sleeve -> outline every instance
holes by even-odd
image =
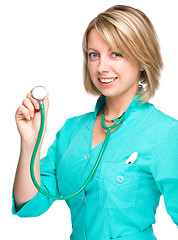
[[[57,183],[56,174],[56,158],[59,162],[64,152],[66,151],[68,143],[72,130],[72,122],[68,119],[60,130],[57,132],[55,140],[51,146],[49,148],[45,157],[40,160],[40,162],[41,188],[53,195],[57,196],[61,195],[60,194]],[[17,215],[20,217],[35,217],[41,215],[46,212],[55,200],[49,198],[45,196],[39,192],[30,200],[26,203],[19,209],[15,204],[14,199],[14,191],[12,194],[12,214]]]
[[[153,163],[152,161],[151,167],[152,173],[156,183],[161,193],[163,194],[166,210],[175,224],[178,226],[178,121],[177,121],[168,128],[157,141],[157,144],[156,144],[152,153],[152,157]]]

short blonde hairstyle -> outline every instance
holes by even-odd
[[[99,15],[90,22],[85,32],[83,37],[83,41],[82,45],[84,57],[83,68],[84,86],[87,92],[93,95],[102,95],[100,91],[95,87],[91,79],[88,66],[88,34],[91,29],[95,28],[103,38],[108,44],[112,50],[118,52],[124,56],[127,60],[131,62],[137,60],[143,67],[145,71],[141,71],[139,82],[142,86],[144,90],[140,92],[140,102],[147,102],[150,98],[154,96],[155,92],[159,85],[159,80],[163,67],[163,63],[160,51],[159,41],[155,30],[151,22],[145,14],[141,11],[132,7],[123,5],[116,5],[99,14]]]

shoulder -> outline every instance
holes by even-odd
[[[67,119],[61,129],[57,132],[56,137],[57,141],[61,143],[60,144],[58,144],[62,146],[62,148],[60,151],[63,152],[65,151],[72,140],[73,139],[77,136],[78,132],[83,128],[88,121],[89,120],[93,117],[94,113],[95,112],[90,112],[88,113],[87,113],[69,118]],[[58,149],[58,151],[60,150]],[[64,144],[61,144],[62,143]]]
[[[167,149],[171,150],[173,146],[174,149],[178,147],[178,120],[163,112],[159,110],[152,104],[152,110],[150,111],[150,115],[148,123],[147,123],[150,127],[149,129],[153,136],[151,136],[155,139],[154,144],[155,142],[154,150],[158,149],[163,152],[164,152],[165,149],[168,153],[168,150]]]
[[[150,103],[146,103],[145,107],[142,113],[140,116],[143,120],[141,124],[139,124],[140,137],[145,140],[142,140],[151,147],[150,152],[151,153],[154,148],[155,147],[164,142],[167,146],[171,144],[171,142],[174,142],[174,144],[178,144],[178,120],[177,120],[169,115],[157,109],[154,105]]]
[[[94,116],[94,112],[89,112],[87,113],[71,117],[66,120],[64,124],[60,130],[58,134],[60,133],[61,136],[61,133],[65,135],[66,137],[71,135],[72,134],[74,133],[72,132],[76,132],[87,124],[89,120],[90,121]]]
[[[69,118],[66,120],[65,125],[68,126],[75,126],[79,124],[83,124],[87,122],[86,121],[90,120],[94,115],[94,112],[90,112],[83,114]]]
[[[153,104],[149,103],[148,102],[149,106],[149,110],[150,108],[149,114],[150,112],[149,120],[150,124],[154,125],[157,129],[158,131],[158,129],[162,130],[167,129],[171,127],[173,127],[177,128],[178,126],[178,120],[174,118],[160,110],[156,108]]]
[[[159,110],[152,104],[151,103],[151,108],[149,118],[147,119],[148,123],[145,123],[148,129],[147,134],[148,132],[150,133],[148,141],[151,146],[152,146],[152,150],[150,152],[150,158],[152,162],[153,163],[157,165],[153,165],[156,166],[158,165],[156,164],[162,164],[166,167],[164,168],[169,167],[170,161],[173,162],[177,159],[178,153],[178,120],[163,112]]]

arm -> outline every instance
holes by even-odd
[[[166,210],[176,225],[178,226],[178,122],[174,122],[162,135],[158,140],[156,145],[154,148],[152,155],[152,159],[151,170],[156,183],[161,193],[163,194]]]
[[[67,149],[69,144],[72,139],[71,137],[78,122],[78,120],[81,118],[76,117],[69,119],[68,118],[62,128],[57,132],[55,140],[48,150],[47,155],[40,160],[40,187],[51,194],[56,196],[60,196],[61,194],[58,188],[56,173],[56,162],[60,163],[60,160]],[[20,217],[35,217],[40,215],[47,211],[51,205],[55,201],[45,196],[39,192],[33,197],[28,201],[22,205],[16,206],[14,199],[15,197],[13,191],[12,212],[14,215],[18,215]]]
[[[35,187],[31,179],[30,172],[30,162],[34,146],[27,146],[29,145],[21,141],[21,150],[18,164],[15,177],[14,184],[14,199],[16,206],[17,209],[21,208],[22,206],[36,195],[38,191]],[[38,150],[35,161],[34,167],[34,171],[38,184],[40,185],[41,180],[40,175],[40,149],[38,149]]]
[[[39,103],[37,100],[33,99],[30,92],[23,101],[21,106],[17,109],[15,117],[17,126],[21,139],[21,147],[19,160],[16,172],[14,183],[14,198],[17,208],[19,208],[25,204],[25,203],[31,199],[37,194],[37,190],[34,185],[31,179],[30,172],[30,162],[33,150],[37,139],[40,126],[41,118]],[[43,134],[42,138],[36,157],[34,168],[34,172],[38,183],[40,184],[40,152],[46,128],[46,120]],[[46,113],[45,119],[47,119],[47,114],[49,105],[49,101],[48,97],[43,100],[45,107],[45,115]]]

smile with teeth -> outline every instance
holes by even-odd
[[[99,80],[100,81],[104,83],[109,83],[117,79],[117,77],[113,77],[115,78],[98,78]]]

